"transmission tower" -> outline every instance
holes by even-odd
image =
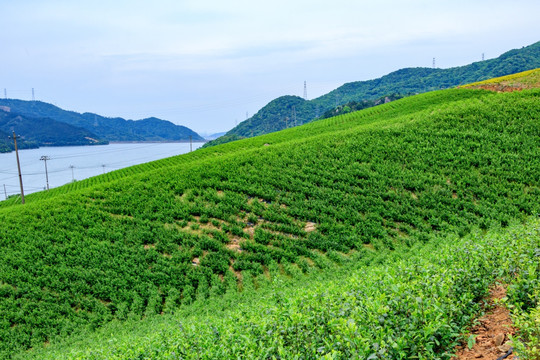
[[[307,100],[307,84],[305,80],[304,83],[304,90],[303,94],[304,100]]]
[[[34,87],[33,89],[32,87],[32,101],[36,101],[35,100]]]
[[[434,56],[432,63],[432,67],[435,68],[435,58]]]
[[[7,90],[8,89],[4,88],[4,96],[6,100],[7,98]]]
[[[482,61],[486,60],[485,59],[484,53],[482,53]]]

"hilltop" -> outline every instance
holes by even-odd
[[[64,123],[70,125],[72,130],[78,127],[78,131],[68,131],[68,127],[64,127],[64,131],[74,137],[83,129],[93,136],[86,136],[101,141],[189,141],[191,136],[192,141],[205,141],[197,133],[186,127],[153,117],[140,120],[126,120],[122,118],[109,118],[91,113],[80,113],[64,110],[51,104],[39,101],[27,101],[12,99],[0,99],[0,107],[9,108],[11,112],[27,118],[50,119],[55,121],[41,121],[40,128],[47,126],[43,131],[51,133],[55,130],[51,126],[58,126],[57,122]],[[29,135],[28,137],[34,137],[39,135]],[[55,142],[56,146],[62,143]]]
[[[335,358],[364,357],[380,350],[392,358],[418,355],[433,358],[447,354],[480,308],[479,301],[497,277],[508,271],[509,279],[519,279],[515,262],[534,255],[508,255],[512,251],[535,252],[536,231],[523,230],[532,242],[507,246],[516,239],[504,232],[511,223],[525,222],[540,211],[540,122],[540,89],[501,93],[472,89],[453,89],[412,96],[389,103],[286,130],[125,169],[28,196],[23,207],[14,198],[0,204],[0,307],[5,315],[0,325],[1,355],[42,358],[76,357],[85,358],[164,358],[181,354],[186,357],[204,352],[208,357],[290,357],[297,352],[309,358],[335,353]],[[296,279],[294,291],[262,293],[260,299],[254,290],[290,278]],[[60,344],[70,334],[84,336],[85,346]],[[527,299],[526,287],[528,275],[524,273],[523,288],[516,286],[516,299]],[[308,285],[318,271],[327,281],[313,283],[314,289],[296,292]],[[160,314],[168,314],[159,333],[152,330]],[[476,231],[503,231],[485,240]],[[230,306],[218,300],[229,295],[236,306]],[[238,302],[237,293],[246,294],[248,300]],[[94,332],[109,323],[115,328]],[[39,352],[45,342],[52,346]],[[414,253],[412,260],[399,263]]]
[[[347,83],[336,89],[318,98],[307,101],[297,96],[283,96],[273,100],[250,118],[244,121],[229,131],[222,137],[208,143],[204,146],[209,146],[268,133],[310,122],[318,118],[326,112],[351,102],[360,103],[393,95],[399,95],[403,96],[448,88],[523,71],[540,67],[540,41],[529,46],[508,51],[497,58],[473,63],[468,65],[446,69],[432,68],[403,68],[377,79]]]
[[[63,146],[86,145],[95,145],[106,144],[107,142],[99,139],[96,135],[87,130],[47,118],[35,118],[0,109],[0,129],[7,134],[11,134],[14,130],[20,138],[20,148],[36,147],[41,146]],[[13,142],[8,140],[5,148],[1,152],[13,151],[14,147]]]

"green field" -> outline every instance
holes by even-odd
[[[527,263],[521,257],[540,249],[536,217],[540,212],[540,89],[501,94],[480,90],[455,89],[429,93],[272,134],[200,150],[188,154],[113,172],[27,197],[24,207],[14,199],[0,204],[0,312],[0,356],[8,357],[32,347],[34,351],[20,355],[41,358],[176,358],[233,358],[243,354],[248,358],[365,358],[378,359],[447,357],[463,330],[476,315],[490,284]],[[524,301],[528,294],[538,294],[538,269],[530,270],[514,300],[524,310],[536,307],[536,299]],[[64,339],[84,333],[83,345],[75,340],[62,345]],[[33,353],[49,344],[46,352]],[[102,331],[92,332],[110,322]]]

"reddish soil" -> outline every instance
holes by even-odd
[[[468,360],[473,359],[496,360],[505,354],[512,346],[508,336],[516,332],[513,328],[508,309],[503,306],[496,304],[496,300],[500,300],[506,296],[506,290],[504,286],[499,285],[491,289],[488,302],[490,310],[486,315],[479,319],[479,324],[475,326],[471,329],[471,334],[476,336],[476,342],[472,349],[469,349],[466,343],[456,348],[457,354],[452,360]],[[514,359],[514,354],[511,354],[504,359]]]
[[[524,89],[528,87],[523,86],[513,85],[508,85],[497,83],[494,84],[486,84],[482,85],[472,86],[472,88],[482,89],[491,91],[500,92],[508,92],[519,91]]]

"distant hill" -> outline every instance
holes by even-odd
[[[9,135],[6,133],[0,130],[0,153],[12,151],[9,141]]]
[[[0,153],[10,152],[14,150],[14,143],[12,139],[12,133],[3,131],[0,128]],[[37,148],[39,147],[37,143],[32,141],[28,141],[27,139],[23,138],[19,138],[17,141],[18,149],[24,149]]]
[[[193,141],[204,141],[202,137],[187,127],[176,125],[168,121],[159,119],[153,117],[141,120],[126,120],[122,118],[109,118],[91,113],[85,113],[81,114],[76,112],[64,110],[51,104],[39,101],[27,101],[12,99],[0,99],[0,106],[6,106],[10,108],[12,112],[31,117],[40,118],[48,118],[77,127],[85,129],[89,131],[99,138],[108,141],[185,141],[189,140],[191,135]]]
[[[218,138],[226,134],[226,132],[218,132],[220,133],[216,133],[202,136],[207,140],[213,140]]]
[[[319,118],[326,112],[351,102],[362,102],[368,100],[373,100],[393,94],[409,95],[453,87],[460,85],[511,74],[540,67],[540,41],[529,46],[509,51],[494,59],[477,62],[468,65],[446,69],[430,68],[403,68],[377,79],[347,83],[323,96],[309,101],[297,96],[283,96],[273,100],[250,118],[241,123],[222,137],[208,143],[204,146],[210,146],[235,140],[264,134],[303,124]]]
[[[100,139],[90,131],[48,118],[36,118],[11,112],[4,111],[0,109],[0,130],[10,135],[14,130],[21,138],[21,148],[44,146],[65,146],[106,144],[108,142]],[[13,145],[11,141],[8,142],[9,147],[7,151],[13,150]]]

